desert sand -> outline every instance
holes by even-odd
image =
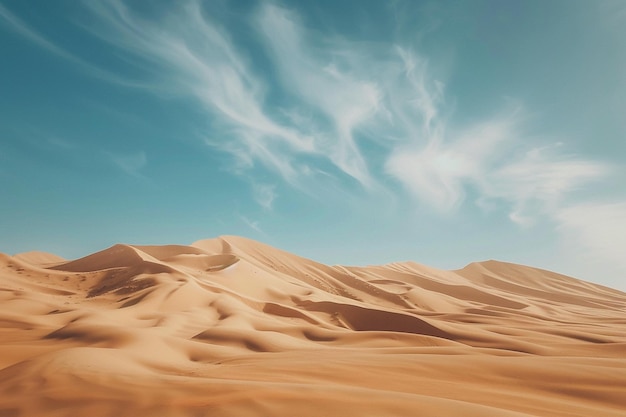
[[[11,256],[0,254],[0,416],[157,416],[170,417],[233,416],[452,416],[456,417],[589,416],[626,416],[626,293],[536,268],[494,261],[474,263],[455,271],[439,270],[412,262],[363,267],[326,266],[248,239],[228,236],[196,242],[189,246],[145,246],[119,245],[71,262],[47,253],[32,252]]]

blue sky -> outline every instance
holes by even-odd
[[[328,264],[378,264],[409,259],[441,268],[457,268],[475,260],[496,259],[542,267],[626,290],[626,4],[622,1],[218,1],[145,2],[113,0],[57,1],[0,1],[0,184],[0,251],[10,254],[37,249],[74,259],[118,242],[145,244],[183,244],[227,233],[246,236]]]

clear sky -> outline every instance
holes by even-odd
[[[11,254],[38,249],[74,259],[117,243],[183,244],[224,234],[243,235],[321,262],[364,265],[409,260],[444,268],[458,268],[474,260],[497,259],[542,267],[626,290],[626,1],[492,1],[244,1],[0,0],[0,251]]]

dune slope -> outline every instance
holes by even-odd
[[[626,406],[626,293],[535,268],[493,261],[475,263],[456,271],[442,271],[411,262],[365,267],[326,266],[244,238],[227,236],[186,245],[146,246],[117,245],[73,262],[37,251],[11,257],[0,253],[0,417],[35,416],[314,416],[625,416]]]

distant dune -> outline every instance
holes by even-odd
[[[31,252],[11,257],[0,253],[0,417],[61,416],[156,416],[161,417],[272,416],[299,417],[358,416],[515,417],[530,416],[626,417],[626,293],[536,268],[494,261],[474,263],[456,271],[439,270],[411,262],[365,267],[326,266],[244,238],[227,236],[183,246],[141,246],[119,245],[71,262],[50,254]]]

